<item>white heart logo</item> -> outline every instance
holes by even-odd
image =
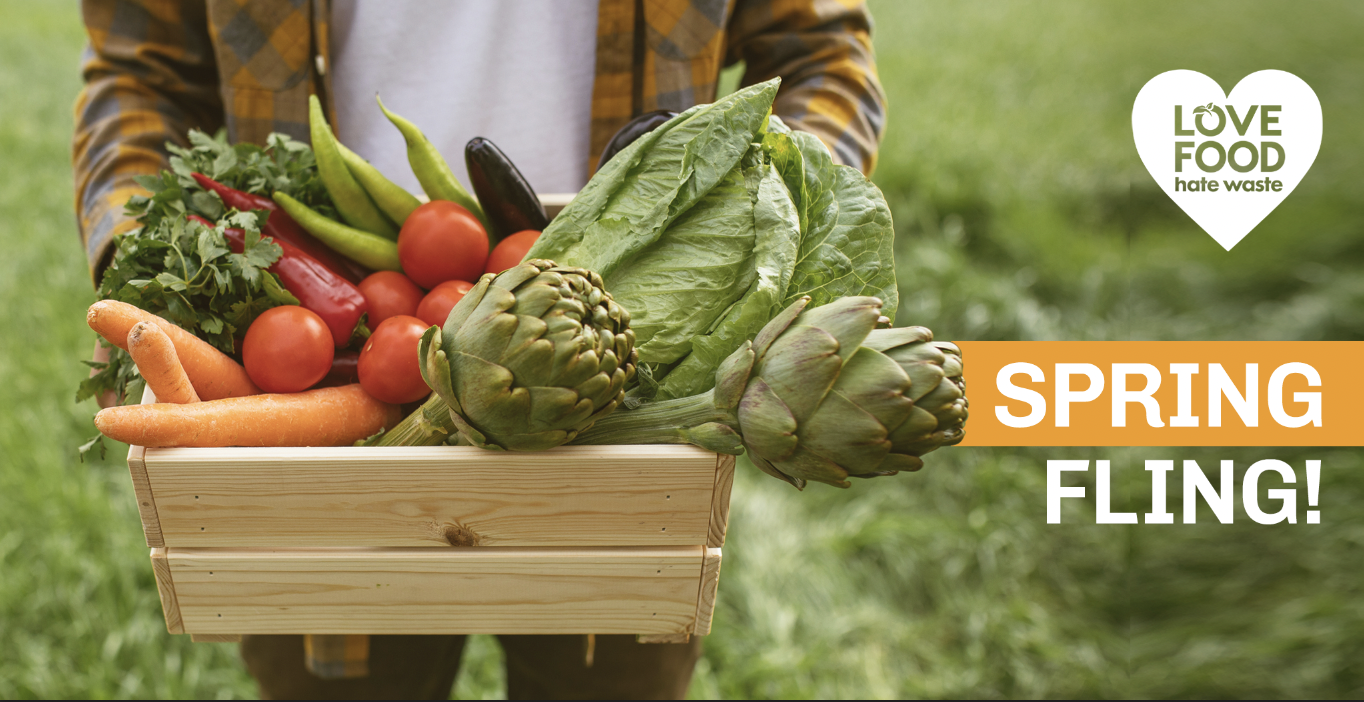
[[[1151,79],[1137,95],[1132,114],[1133,137],[1143,163],[1161,188],[1200,226],[1229,251],[1287,197],[1307,173],[1319,152],[1322,133],[1322,115],[1319,100],[1309,85],[1293,74],[1276,70],[1258,71],[1243,78],[1227,96],[1213,79],[1193,70],[1170,70]]]

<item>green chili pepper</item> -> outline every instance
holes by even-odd
[[[446,161],[420,130],[411,122],[389,111],[376,94],[376,99],[382,111],[401,133],[405,140],[410,165],[424,191],[431,200],[444,200],[454,202],[466,208],[477,217],[487,231],[491,231],[487,217],[478,202],[455,177]]]
[[[391,240],[396,240],[398,231],[377,207],[365,190],[350,172],[343,158],[339,144],[323,115],[320,102],[315,95],[310,97],[310,132],[319,174],[341,217],[352,227],[379,235]]]
[[[361,185],[381,211],[400,228],[412,211],[421,205],[421,201],[415,196],[387,178],[374,166],[338,141],[337,145],[343,160],[355,180]]]
[[[395,242],[332,220],[317,212],[281,191],[273,193],[273,199],[301,226],[319,240],[339,253],[373,270],[401,271],[397,246]]]

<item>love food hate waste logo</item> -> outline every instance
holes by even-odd
[[[1137,94],[1132,113],[1133,138],[1142,161],[1157,183],[1191,218],[1229,251],[1285,199],[1308,172],[1318,153],[1323,132],[1320,102],[1312,89],[1296,75],[1276,70],[1257,71],[1243,78],[1227,96],[1214,80],[1197,71],[1173,70],[1154,77]]]

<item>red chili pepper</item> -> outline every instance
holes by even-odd
[[[358,283],[369,273],[352,262],[339,256],[301,227],[269,197],[239,191],[217,182],[200,173],[193,173],[192,176],[200,186],[217,194],[226,206],[240,211],[267,210],[271,213],[262,228],[262,235],[269,236],[279,243],[288,243],[303,251],[351,283]]]
[[[282,285],[300,301],[301,306],[318,314],[327,325],[338,348],[348,345],[361,319],[368,311],[368,303],[355,285],[342,278],[302,250],[285,241],[274,239],[283,251],[282,255],[268,270],[279,275]],[[241,229],[227,228],[224,233],[230,247],[236,253],[242,253],[245,247],[245,234]],[[214,224],[195,214],[189,218],[211,228]]]

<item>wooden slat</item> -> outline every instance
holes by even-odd
[[[706,545],[711,548],[719,548],[723,546],[726,534],[736,459],[735,455],[717,454],[714,488],[712,494],[711,511]]]
[[[701,546],[683,547],[590,549],[283,549],[277,550],[169,548],[166,552],[185,629],[195,633],[436,634],[463,633],[549,634],[558,633],[639,634],[682,634],[693,629],[704,554]]]
[[[694,628],[692,633],[703,636],[709,634],[715,606],[722,558],[721,549],[715,548],[707,548],[704,557],[702,568]]]
[[[145,467],[145,448],[138,446],[130,446],[127,459],[131,478],[147,545],[153,549],[165,546],[154,498]]]
[[[197,643],[237,643],[241,641],[242,636],[239,634],[191,634],[191,641]]]
[[[164,541],[168,546],[183,547],[484,546],[694,546],[707,543],[712,525],[717,474],[715,455],[693,446],[567,446],[540,453],[491,452],[469,447],[148,449],[144,460]]]
[[[172,634],[181,634],[185,632],[171,568],[169,564],[166,549],[162,548],[152,548],[150,554],[154,574],[168,632]]]

